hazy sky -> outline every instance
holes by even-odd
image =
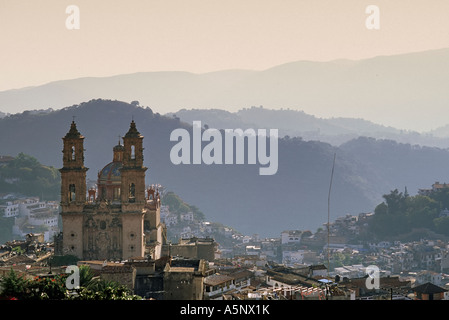
[[[449,47],[449,1],[445,0],[206,0],[39,0],[0,0],[0,91],[45,83],[50,81],[90,76],[103,76],[144,71],[189,71],[198,73],[237,68],[261,70],[283,63],[300,60],[324,61],[343,58],[355,59]],[[380,30],[368,30],[364,24],[369,15],[364,11],[368,5],[377,5],[380,10]],[[76,5],[80,11],[80,30],[69,30],[66,26],[66,19],[71,15],[65,12],[68,5]]]

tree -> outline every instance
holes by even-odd
[[[40,277],[36,277],[33,279],[27,279],[23,276],[19,276],[15,271],[11,269],[10,273],[1,279],[1,284],[2,290],[0,293],[0,298],[24,300],[118,300],[139,300],[142,298],[133,294],[132,291],[125,286],[113,281],[106,281],[94,276],[92,272],[88,266],[80,266],[80,288],[76,290],[76,294],[71,293],[67,290],[66,281],[68,274],[59,274]]]
[[[449,217],[441,217],[434,219],[433,222],[436,233],[437,232],[444,235],[449,236]]]
[[[387,207],[388,207],[388,214],[400,214],[405,212],[406,204],[406,198],[403,194],[403,193],[398,191],[398,189],[396,189],[392,191],[391,190],[390,194],[383,195],[384,200],[385,199]]]
[[[430,194],[429,197],[435,200],[440,203],[440,209],[444,209],[448,208],[449,210],[449,188],[443,188],[435,191]]]
[[[375,215],[386,215],[388,212],[388,207],[383,201],[381,204],[377,205],[374,212],[375,212]]]
[[[16,272],[11,268],[9,274],[1,279],[1,283],[2,291],[0,292],[0,296],[9,299],[22,299],[26,297],[28,281],[22,276],[18,276]]]
[[[413,227],[418,227],[433,228],[434,226],[433,220],[438,217],[440,205],[438,202],[426,196],[416,195],[418,196],[411,197],[407,199],[407,213],[408,223]]]

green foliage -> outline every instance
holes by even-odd
[[[177,214],[192,212],[197,220],[204,220],[205,218],[204,214],[197,207],[193,205],[190,205],[183,201],[179,196],[172,192],[167,192],[162,198],[162,203],[165,205],[169,206],[170,212]]]
[[[22,275],[18,275],[12,268],[10,273],[2,278],[1,282],[3,290],[0,293],[0,298],[7,299],[30,300],[46,300],[51,299],[56,300],[65,299],[67,296],[67,291],[65,285],[65,280],[67,276],[66,274],[43,277],[36,277],[33,279],[27,279]]]
[[[83,287],[88,287],[89,285],[92,281],[94,277],[94,275],[92,271],[89,267],[85,265],[81,265],[79,268],[80,282],[80,286]]]
[[[11,251],[15,252],[20,255],[24,253],[25,251],[19,246],[17,246],[11,249],[13,250]]]
[[[428,196],[419,195],[411,196],[396,189],[383,196],[385,201],[375,207],[375,214],[372,219],[369,226],[371,232],[380,237],[392,237],[410,232],[414,229],[421,228],[426,228],[441,234],[449,235],[449,218],[439,216],[440,211],[449,203],[449,190],[444,190],[432,193]]]
[[[71,292],[66,288],[66,280],[69,274],[62,274],[50,275],[42,277],[35,277],[32,279],[27,279],[21,275],[19,276],[12,268],[9,274],[0,279],[2,290],[0,293],[0,299],[29,300],[140,300],[142,297],[135,295],[125,286],[112,281],[107,281],[94,277],[92,272],[88,266],[80,266],[80,288]]]
[[[23,153],[19,153],[17,157],[6,165],[0,168],[0,192],[15,192],[30,196],[38,196],[43,197],[43,200],[52,200],[57,199],[60,195],[60,176],[59,172],[56,168],[45,166],[39,163],[37,159]]]
[[[434,222],[435,230],[436,232],[444,235],[449,236],[449,217],[438,217],[440,218],[436,218],[433,222]]]
[[[35,277],[34,280],[30,280],[27,285],[27,295],[23,300],[61,300],[66,299],[68,293],[65,282],[68,275],[64,274],[60,275],[57,275],[45,277]]]
[[[77,295],[74,296],[70,299],[75,300],[141,300],[140,296],[130,294],[129,290],[124,286],[105,286],[100,290],[96,290],[84,287],[77,291]]]
[[[27,285],[28,281],[22,276],[18,276],[15,271],[11,269],[10,273],[2,278],[1,281],[2,292],[0,292],[0,297],[8,299],[24,299],[27,294]]]

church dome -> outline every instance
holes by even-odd
[[[123,151],[122,152],[125,150],[124,146],[119,143],[119,144],[114,147],[113,150],[115,152]]]
[[[108,164],[99,172],[98,179],[99,184],[105,183],[108,184],[116,182],[116,183],[120,183],[121,179],[120,172],[121,167],[122,169],[122,162],[117,162],[115,161]]]

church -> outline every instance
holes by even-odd
[[[146,167],[143,162],[143,136],[139,133],[133,120],[128,131],[117,145],[112,148],[112,162],[108,163],[98,174],[97,187],[87,189],[86,178],[87,169],[84,164],[84,137],[78,130],[73,120],[70,129],[63,139],[63,166],[60,170],[61,176],[61,213],[63,233],[59,243],[59,250],[64,255],[73,255],[82,260],[126,260],[138,258],[147,258],[155,260],[160,259],[162,247],[166,244],[166,227],[160,220],[160,196],[158,190],[153,187],[146,187],[145,180]]]

